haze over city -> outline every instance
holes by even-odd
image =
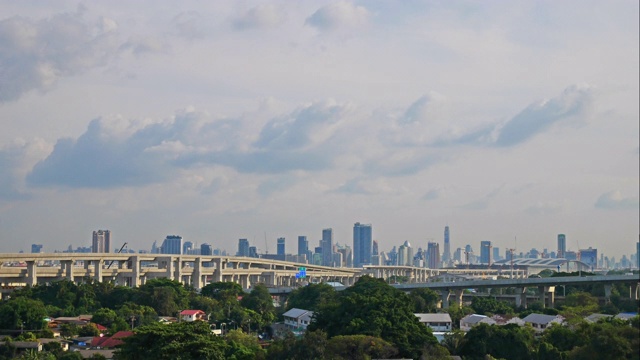
[[[272,253],[278,236],[287,238],[287,250],[294,253],[296,236],[305,234],[315,247],[323,228],[334,228],[334,242],[351,245],[354,222],[370,223],[382,250],[410,241],[415,248],[443,239],[443,226],[450,225],[452,249],[486,240],[501,248],[555,250],[557,233],[567,234],[567,249],[592,247],[611,257],[634,253],[640,232],[639,189],[639,3],[631,1],[497,2],[357,2],[121,2],[0,2],[0,252],[28,251],[31,243],[43,243],[45,251],[90,245],[92,230],[111,229],[115,248],[126,241],[133,249],[147,249],[170,233],[234,253],[240,237],[265,250],[265,234]]]

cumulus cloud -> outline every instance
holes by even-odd
[[[638,197],[624,197],[619,190],[615,190],[602,194],[597,200],[595,204],[595,208],[606,209],[634,209],[638,210],[640,206],[640,202]]]
[[[81,10],[80,12],[59,14],[49,18],[35,21],[24,17],[15,16],[0,21],[0,102],[14,101],[27,92],[36,89],[45,90],[51,87],[61,78],[72,76],[105,64],[112,56],[117,45],[115,39],[117,25],[112,19],[102,18],[93,25],[84,19]]]
[[[568,88],[558,97],[538,103],[532,104],[514,117],[505,124],[499,130],[498,136],[495,142],[495,146],[505,147],[517,145],[526,141],[538,134],[545,131],[555,124],[567,121],[577,116],[582,115],[591,108],[593,100],[593,88],[587,85],[576,85]]]
[[[350,28],[366,25],[370,17],[370,13],[365,7],[356,5],[349,2],[338,2],[320,8],[314,12],[311,16],[306,19],[305,24],[307,24],[321,30],[336,30],[342,28]]]
[[[253,8],[244,13],[233,21],[233,27],[238,30],[259,29],[264,29],[276,27],[284,22],[286,17],[282,8],[272,4],[265,4]]]
[[[21,189],[20,183],[21,183],[17,170],[24,158],[24,145],[19,145],[17,146],[10,146],[0,150],[0,172],[0,201],[3,200],[11,201],[16,200],[23,200],[29,198],[29,195]]]

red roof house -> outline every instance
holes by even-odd
[[[206,320],[205,318],[206,314],[204,311],[200,310],[183,310],[180,314],[181,320],[184,321],[188,321],[188,322],[200,320]]]
[[[109,337],[94,337],[90,345],[94,348],[107,349],[111,349],[123,343],[122,339],[133,335],[134,333],[130,331],[120,331]]]

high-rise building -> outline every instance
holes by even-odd
[[[379,251],[378,242],[375,240],[373,240],[372,243],[372,256],[374,256],[379,255]]]
[[[192,251],[194,246],[193,242],[189,241],[185,241],[183,244],[182,250],[182,254],[188,254]]]
[[[209,256],[213,254],[213,251],[212,246],[206,243],[202,243],[200,247],[200,251],[201,255]]]
[[[239,256],[249,257],[249,243],[247,239],[239,239],[238,242],[238,251],[236,255]]]
[[[168,235],[163,242],[160,249],[162,254],[180,254],[183,249],[183,240],[182,236],[176,235]]]
[[[353,263],[353,257],[352,250],[349,246],[345,245],[345,246],[336,245],[336,252],[340,253],[341,255],[341,266],[350,268],[354,266]]]
[[[255,246],[249,246],[249,251],[248,256],[253,258],[257,258],[259,257],[257,251],[257,247]]]
[[[332,266],[333,260],[333,233],[332,228],[327,228],[322,230],[322,238],[321,242],[322,252],[322,266]]]
[[[354,224],[353,231],[353,261],[354,267],[358,268],[364,265],[371,265],[372,245],[372,228],[370,224],[362,224],[358,222]]]
[[[440,255],[439,244],[436,242],[428,242],[427,255],[428,256],[427,263],[427,267],[433,269],[441,268],[440,267]]]
[[[587,265],[593,269],[597,268],[597,249],[594,249],[590,247],[587,249],[581,249],[580,252],[580,258],[579,260]]]
[[[453,256],[453,260],[458,262],[462,262],[463,256],[462,257],[463,252],[462,248],[457,248]]]
[[[408,241],[405,241],[403,245],[402,245],[398,248],[397,261],[397,265],[400,266],[412,266],[413,264],[413,249]]]
[[[305,255],[307,256],[307,260],[310,260],[308,241],[306,236],[298,236],[298,255]]]
[[[32,244],[31,247],[31,253],[41,253],[42,251],[43,245],[41,244]]]
[[[110,230],[100,230],[96,231],[93,231],[92,244],[92,253],[109,253],[111,248],[110,246],[111,238],[111,234]]]
[[[277,239],[277,255],[285,255],[286,251],[285,250],[285,238],[283,237],[281,237]]]
[[[442,257],[443,261],[448,262],[451,260],[450,243],[450,231],[449,226],[445,226],[444,233],[444,252]]]
[[[491,241],[481,241],[481,250],[480,263],[490,265],[491,261]]]
[[[557,237],[557,244],[558,248],[557,253],[557,258],[565,258],[566,256],[566,238],[565,234],[558,234]]]
[[[493,262],[501,260],[500,253],[500,248],[498,247],[493,247],[492,256]]]

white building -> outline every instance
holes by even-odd
[[[313,315],[313,311],[305,310],[303,309],[293,308],[283,314],[284,319],[284,323],[290,330],[295,331],[306,331],[306,330],[312,319]]]
[[[475,314],[471,314],[466,316],[460,320],[460,329],[465,332],[470,330],[473,327],[481,323],[485,323],[489,325],[493,325],[497,322],[493,319],[484,315]]]
[[[450,315],[447,313],[418,313],[414,314],[418,318],[421,323],[431,328],[432,332],[448,332],[452,331],[452,321]]]
[[[537,332],[541,332],[554,323],[562,324],[564,321],[564,317],[557,315],[549,315],[532,313],[523,319],[526,324],[530,324]]]

